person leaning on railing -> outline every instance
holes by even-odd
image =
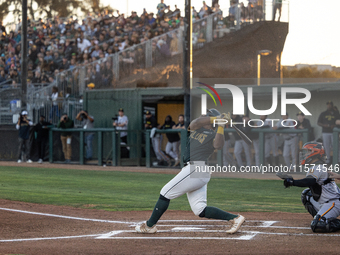
[[[71,146],[72,136],[72,132],[61,132],[61,136],[62,148],[64,155],[65,159],[65,163],[69,163],[71,162],[72,150]],[[72,128],[74,127],[74,123],[73,120],[68,117],[67,113],[63,113],[57,126],[58,128],[67,129]]]

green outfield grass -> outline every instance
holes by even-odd
[[[14,167],[0,167],[0,198],[4,199],[43,204],[63,205],[84,208],[103,209],[113,211],[151,210],[158,198],[160,190],[174,175],[162,174],[119,172],[89,171],[65,169],[53,169]],[[208,185],[208,205],[216,206],[229,211],[263,211],[306,212],[300,201],[301,188],[294,187],[289,189],[284,189],[281,180],[257,180],[241,179],[213,178]],[[191,210],[185,195],[170,203],[169,210]]]

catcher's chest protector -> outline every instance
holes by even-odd
[[[322,191],[322,186],[316,183],[315,185],[314,183],[314,185],[310,187],[311,193],[312,191],[313,198],[316,202],[317,201],[320,199]]]

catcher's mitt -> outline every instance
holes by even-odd
[[[276,176],[277,176],[282,179],[284,180],[287,179],[293,179],[293,177],[292,176],[285,173],[278,172],[277,174],[276,172]]]
[[[292,176],[285,173],[276,173],[276,175],[280,178],[284,180],[283,186],[284,184],[285,188],[287,188],[291,186],[293,186],[293,182],[294,180]]]

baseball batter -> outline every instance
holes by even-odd
[[[321,143],[313,142],[304,143],[300,153],[300,164],[308,169],[305,179],[295,180],[292,178],[288,178],[284,180],[284,186],[287,187],[293,186],[304,187],[310,187],[302,192],[301,198],[302,202],[307,210],[314,218],[310,225],[313,232],[332,232],[340,230],[340,220],[336,219],[340,214],[340,190],[332,178],[330,178],[330,174],[325,166],[325,151]]]
[[[234,225],[226,232],[230,234],[237,232],[245,220],[244,216],[232,214],[215,207],[207,206],[207,185],[210,179],[210,173],[203,171],[197,171],[197,169],[204,169],[207,160],[215,149],[222,149],[224,142],[224,127],[219,125],[215,131],[212,124],[215,118],[226,119],[230,121],[230,117],[225,113],[221,114],[215,109],[211,109],[207,111],[207,116],[202,116],[192,121],[189,126],[190,134],[184,156],[185,167],[171,180],[161,189],[160,196],[155,206],[151,216],[146,222],[139,225],[135,228],[138,233],[157,233],[156,224],[168,207],[171,200],[186,194],[191,208],[195,215],[201,217],[231,221]]]

